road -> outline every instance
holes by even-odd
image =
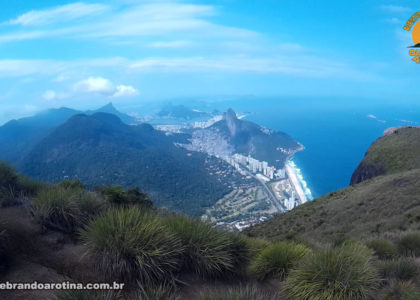
[[[277,210],[279,212],[284,212],[285,210],[283,206],[279,203],[276,197],[273,193],[269,187],[267,187],[266,183],[250,172],[244,168],[242,170],[246,172],[247,174],[247,175],[251,176],[257,180],[263,187],[267,194],[269,199],[272,204]]]

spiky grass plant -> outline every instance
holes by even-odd
[[[383,278],[391,279],[408,280],[415,278],[419,273],[419,269],[415,262],[413,258],[403,257],[405,258],[394,259],[396,260],[383,261],[378,264],[378,266],[380,273]]]
[[[420,299],[420,293],[417,287],[410,281],[405,281],[395,280],[390,283],[390,285],[385,288],[382,292],[379,299],[384,300],[416,300]]]
[[[197,220],[182,216],[176,216],[174,217],[168,217],[163,220],[165,227],[171,232],[180,238],[185,248],[183,256],[183,268],[191,270],[200,276],[207,277],[214,277],[229,273],[236,272],[239,264],[246,265],[249,258],[249,252],[245,240],[228,232],[214,229],[210,225]]]
[[[98,194],[93,192],[89,192],[83,189],[75,189],[73,194],[72,199],[76,204],[80,212],[83,216],[85,222],[94,216],[98,214],[107,207],[105,199]]]
[[[81,214],[76,202],[73,200],[74,192],[73,190],[61,187],[47,187],[49,188],[42,189],[33,200],[31,210],[33,215],[43,226],[58,230],[65,232],[73,232],[75,228],[81,224]]]
[[[270,242],[267,241],[263,239],[252,237],[247,237],[246,242],[248,247],[250,251],[251,256],[254,257],[257,255],[264,249],[270,245]]]
[[[420,233],[418,232],[413,232],[405,235],[399,240],[397,244],[399,250],[402,255],[411,256],[420,256]]]
[[[284,292],[290,299],[301,300],[361,300],[370,299],[380,282],[379,275],[374,265],[373,252],[362,244],[352,242],[350,243],[344,243],[338,247],[313,252],[309,254],[291,271],[284,284]]]
[[[156,215],[143,211],[136,207],[130,207],[128,208],[114,208],[107,211],[97,218],[92,221],[81,233],[82,240],[85,242],[90,253],[96,258],[98,267],[103,273],[126,282],[132,282],[138,279],[141,283],[148,284],[152,284],[167,278],[171,278],[174,271],[178,269],[179,265],[180,256],[183,252],[183,247],[178,238],[163,227]]]
[[[219,290],[210,290],[203,292],[198,296],[197,300],[273,300],[278,299],[278,295],[272,295],[260,289],[253,285],[246,285],[244,286],[240,285],[240,286],[227,289]]]
[[[381,259],[392,259],[392,258],[397,256],[398,253],[396,245],[390,241],[385,239],[375,239],[367,242],[367,246],[374,251],[375,255],[376,255]]]
[[[287,275],[289,271],[300,259],[306,255],[310,251],[305,246],[292,243],[278,242],[268,246],[259,253],[251,262],[249,269],[250,274],[259,280],[264,280],[271,277],[277,277],[283,279]]]

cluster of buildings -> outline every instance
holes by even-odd
[[[251,172],[255,174],[258,173],[262,174],[266,177],[271,180],[276,179],[280,179],[285,178],[286,174],[284,169],[275,170],[276,168],[268,165],[268,162],[264,161],[260,161],[249,156],[245,156],[240,154],[235,154],[227,158],[227,162],[234,166],[239,171],[241,166],[247,168]]]
[[[217,228],[228,229],[232,231],[236,231],[240,232],[247,228],[255,225],[262,222],[266,221],[268,219],[266,216],[262,216],[258,218],[252,218],[247,220],[228,222],[217,222],[215,226],[213,227]]]

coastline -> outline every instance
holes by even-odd
[[[286,164],[285,166],[286,170],[286,172],[291,182],[294,187],[297,194],[302,204],[307,202],[313,200],[313,197],[310,190],[307,185],[306,181],[304,179],[300,169],[297,166],[293,160],[289,159]]]

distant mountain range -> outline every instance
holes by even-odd
[[[190,134],[168,134],[154,129],[149,124],[129,125],[134,119],[116,110],[111,103],[97,110],[84,112],[67,108],[51,109],[31,117],[11,121],[0,127],[0,159],[9,162],[22,172],[34,178],[50,182],[57,182],[67,178],[78,178],[91,186],[105,184],[122,185],[126,187],[138,186],[150,195],[156,204],[192,215],[201,215],[204,209],[212,205],[239,184],[246,180],[228,164],[221,160],[203,153],[190,151],[174,144],[189,143]]]
[[[84,113],[80,111],[72,109],[62,107],[64,108],[52,109],[44,111],[33,116],[10,121],[0,127],[0,158],[9,161],[15,161],[24,155],[25,152],[48,134],[51,129],[65,122],[71,117],[77,114]],[[128,124],[131,124],[135,122],[134,118],[120,112],[114,107],[112,103],[110,103],[96,110],[84,112],[86,114],[93,114],[99,112],[111,113],[118,116],[122,121]]]
[[[50,182],[57,182],[66,178],[78,178],[91,186],[103,184],[118,184],[128,187],[138,186],[151,195],[156,204],[193,215],[200,215],[202,209],[211,205],[231,190],[227,181],[222,182],[218,176],[209,173],[208,169],[216,166],[229,172],[230,167],[217,159],[209,157],[201,153],[190,152],[173,144],[174,140],[183,137],[166,136],[164,132],[154,130],[152,126],[145,124],[133,126],[126,125],[115,115],[104,113],[96,113],[90,116],[81,114],[71,117],[68,121],[52,130],[17,162],[18,169],[29,176]]]

